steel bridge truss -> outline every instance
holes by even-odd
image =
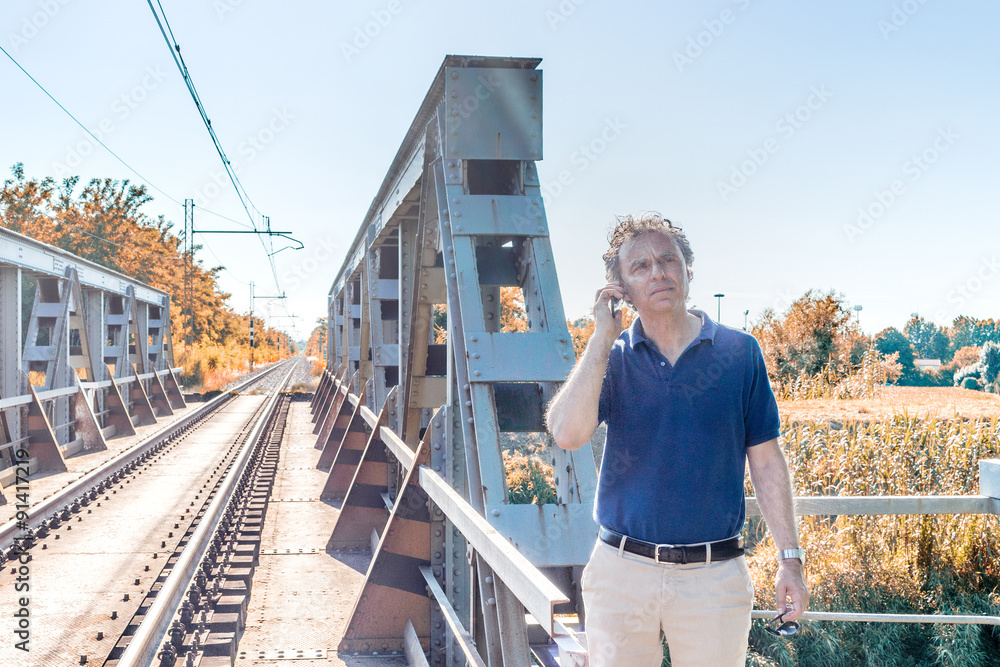
[[[0,485],[10,486],[16,480],[18,467],[34,472],[66,470],[65,458],[82,450],[106,450],[108,437],[134,435],[136,426],[147,425],[185,405],[173,370],[169,295],[69,253],[5,229],[0,229]],[[27,451],[28,461],[15,453]]]
[[[343,499],[342,511],[329,539],[328,549],[373,548],[373,559],[340,650],[351,653],[407,652],[413,664],[528,664],[531,644],[537,656],[562,648],[563,657],[584,655],[570,623],[582,619],[578,580],[595,540],[596,526],[591,515],[597,471],[591,446],[569,453],[555,446],[545,432],[543,409],[573,367],[575,356],[562,305],[536,166],[542,155],[542,76],[538,59],[446,57],[369,210],[328,295],[327,367],[313,404],[321,468],[329,470],[323,497]],[[553,467],[557,504],[510,504],[502,452],[514,441],[537,443]],[[527,332],[502,331],[501,287],[518,290],[527,314]]]

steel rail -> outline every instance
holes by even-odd
[[[17,534],[23,530],[22,524],[26,524],[30,529],[36,527],[54,510],[70,501],[88,488],[99,483],[143,454],[155,447],[187,426],[192,422],[213,412],[231,399],[234,393],[258,381],[263,377],[277,370],[282,364],[275,364],[215,397],[185,416],[167,425],[162,429],[63,488],[25,512],[26,516],[19,520],[15,517],[0,527],[0,551],[5,550],[12,545]],[[294,369],[297,358],[292,365]]]
[[[281,395],[280,389],[286,386],[297,364],[297,360],[289,369],[278,389],[273,392],[226,477],[220,486],[214,498],[160,590],[150,608],[118,662],[118,667],[144,667],[152,663],[174,616],[195,574],[219,523],[231,499],[264,430],[269,421]]]

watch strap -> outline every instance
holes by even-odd
[[[778,554],[778,560],[797,559],[804,564],[805,560],[805,551],[801,548],[796,548],[792,549],[788,549],[780,550]]]

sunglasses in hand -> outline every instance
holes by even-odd
[[[800,628],[799,622],[793,621],[788,621],[782,622],[783,617],[790,611],[786,611],[765,624],[764,629],[770,634],[779,637],[789,637],[797,633]]]

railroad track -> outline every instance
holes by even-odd
[[[259,534],[290,397],[272,389],[268,396],[240,394],[264,383],[284,388],[300,360],[274,366],[221,395],[31,508],[0,528],[4,562],[0,580],[0,592],[13,639],[0,644],[0,665],[171,665],[180,652],[179,665],[231,665],[242,626],[259,544]]]

